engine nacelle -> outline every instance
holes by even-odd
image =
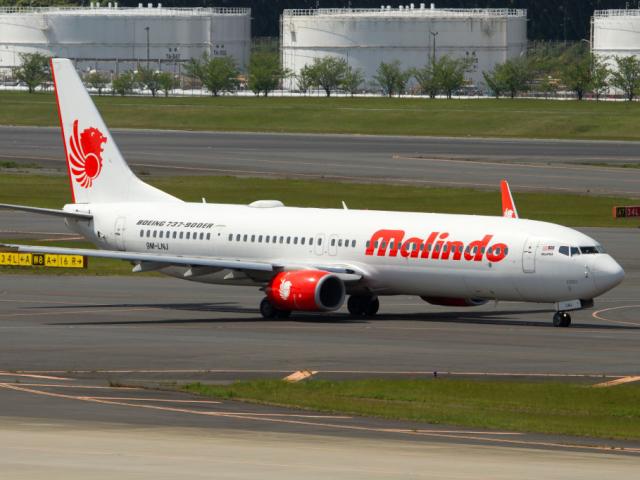
[[[326,271],[310,270],[297,270],[299,271],[281,272],[275,276],[265,290],[267,296],[276,308],[281,310],[314,311],[332,311],[341,307],[345,298],[345,287],[343,281],[337,276]]]
[[[461,298],[439,297],[420,297],[425,301],[431,304],[436,305],[444,306],[461,307],[471,307],[478,306],[486,304],[489,301],[485,299],[473,298]]]

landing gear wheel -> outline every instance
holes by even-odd
[[[569,313],[565,312],[556,312],[553,317],[553,323],[554,327],[569,327],[571,324],[571,317]]]
[[[379,299],[376,297],[367,296],[351,295],[347,303],[347,308],[351,315],[356,316],[373,316],[379,311]]]
[[[260,312],[264,319],[270,319],[275,318],[278,312],[277,310],[267,297],[264,297],[260,304]]]
[[[347,308],[350,314],[356,316],[360,316],[364,314],[364,310],[366,306],[366,297],[351,295],[348,300],[347,304]]]
[[[376,315],[379,309],[380,304],[379,299],[377,297],[370,299],[370,300],[367,305],[364,312],[365,316],[371,317]]]
[[[280,309],[276,310],[276,318],[283,319],[289,318],[292,312],[289,310],[278,310]]]

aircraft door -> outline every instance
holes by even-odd
[[[325,246],[324,243],[325,235],[323,234],[316,234],[315,239],[315,243],[314,248],[315,254],[319,256],[323,255]]]
[[[338,236],[334,234],[330,236],[328,240],[328,251],[329,255],[333,256],[337,255],[337,246]]]
[[[117,217],[114,228],[114,236],[117,249],[121,251],[125,251],[125,225],[126,217]]]
[[[523,273],[535,273],[536,266],[535,264],[536,260],[535,258],[537,250],[538,244],[538,240],[533,238],[528,238],[525,243],[523,250],[522,263]]]

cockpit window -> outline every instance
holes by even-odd
[[[592,254],[601,253],[597,250],[599,249],[595,246],[581,246],[580,249],[581,253],[584,254]]]
[[[580,251],[578,247],[571,247],[571,256],[580,255]]]
[[[567,246],[560,246],[559,249],[559,253],[564,255],[569,256],[570,254],[569,247]]]

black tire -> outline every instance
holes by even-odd
[[[276,317],[277,311],[276,309],[267,297],[262,299],[260,306],[260,312],[264,319],[272,319]]]
[[[292,312],[289,310],[278,310],[280,309],[276,310],[276,318],[283,319],[289,318],[290,317]]]
[[[571,317],[569,313],[565,312],[563,312],[562,317],[562,321],[560,325],[560,327],[564,327],[565,328],[570,326],[571,324]]]
[[[347,304],[347,308],[350,314],[354,316],[360,316],[364,314],[365,305],[365,301],[366,297],[351,295],[348,300]]]
[[[556,327],[561,327],[562,325],[562,313],[560,312],[556,312],[553,317],[553,326]]]
[[[376,315],[379,309],[380,305],[380,303],[378,297],[374,297],[369,300],[364,311],[364,315],[368,317],[371,317]]]

